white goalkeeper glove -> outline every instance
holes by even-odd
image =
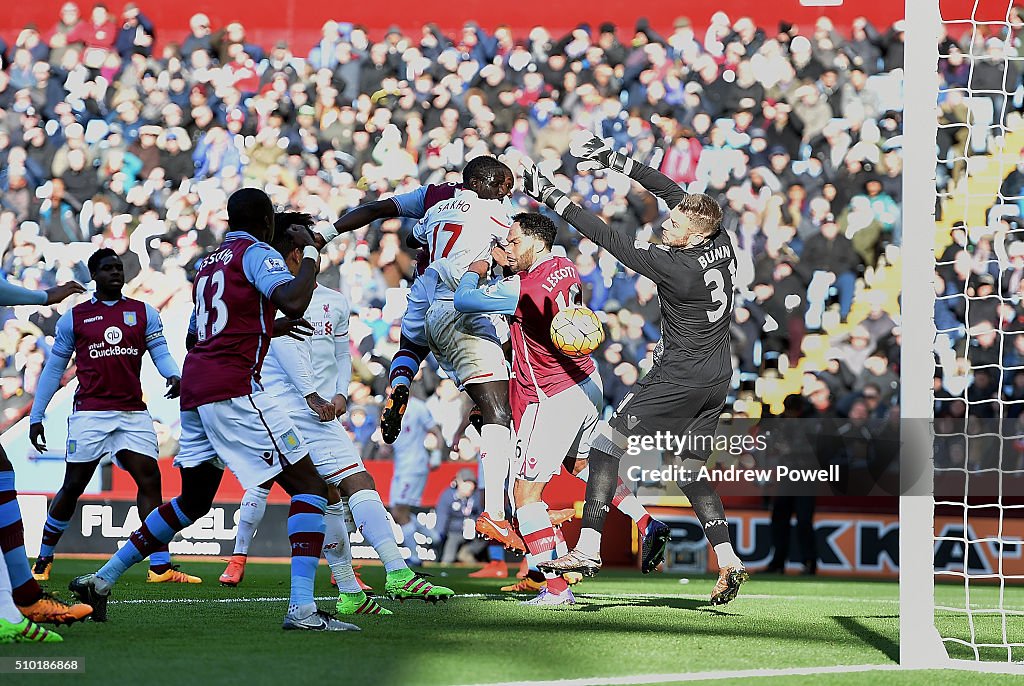
[[[587,130],[577,130],[572,135],[570,141],[569,152],[581,161],[577,164],[578,171],[590,171],[605,168],[628,174],[632,167],[633,160],[624,154],[614,152],[607,143]]]
[[[318,222],[312,230],[324,240],[325,245],[330,243],[335,238],[339,235],[337,230],[333,223],[324,221],[322,222]]]
[[[523,157],[520,163],[522,168],[523,188],[526,195],[551,208],[561,215],[572,203],[565,193],[559,190],[550,179],[543,175],[534,162],[527,157]]]

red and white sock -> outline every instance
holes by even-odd
[[[568,554],[569,548],[562,532],[561,528],[556,528],[555,531],[556,544],[555,551],[556,558]]]
[[[554,559],[556,554],[556,548],[559,536],[556,531],[548,514],[547,505],[543,502],[537,502],[520,507],[517,511],[520,532],[528,549],[527,558],[529,566],[535,569],[538,564]],[[559,594],[565,591],[568,586],[560,574],[544,573],[549,592]]]

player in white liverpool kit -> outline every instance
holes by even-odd
[[[441,429],[425,402],[413,396],[409,400],[400,435],[394,443],[394,471],[390,487],[389,508],[395,521],[400,526],[403,533],[403,544],[411,551],[410,564],[416,564],[418,560],[414,535],[418,530],[429,536],[436,533],[418,524],[410,508],[420,506],[431,467],[439,465],[442,457],[447,451]],[[432,450],[427,450],[426,441],[432,434],[436,447]]]
[[[354,533],[356,524],[377,551],[387,571],[386,592],[393,597],[438,600],[454,595],[449,589],[431,585],[411,572],[400,554],[385,509],[351,439],[336,418],[345,412],[347,391],[351,374],[348,332],[349,305],[342,293],[317,285],[304,317],[314,331],[309,339],[274,338],[263,368],[263,385],[276,402],[291,417],[319,473],[331,487],[327,512],[328,535],[323,548],[341,592],[337,606],[338,614],[391,614],[366,597],[351,568],[351,554],[347,533]],[[269,484],[247,490],[242,502],[235,552],[220,582],[235,586],[242,580],[248,547],[266,507]],[[279,226],[274,246],[282,253],[290,270],[297,270],[301,260],[301,250],[291,247],[282,227],[307,222],[308,216],[283,212],[276,217]],[[347,496],[354,522],[349,532],[345,532],[346,510],[341,496]]]
[[[489,313],[462,313],[454,307],[454,292],[470,264],[482,260],[490,262],[492,250],[506,241],[511,223],[507,205],[498,200],[482,200],[473,191],[461,190],[451,199],[432,207],[414,230],[414,236],[426,240],[431,261],[423,280],[435,278],[432,301],[425,315],[426,339],[440,366],[474,401],[482,414],[481,448],[484,488],[484,511],[476,522],[477,533],[524,552],[525,547],[505,517],[505,493],[513,451],[508,400],[508,372],[502,346],[508,338],[508,324],[502,316]]]
[[[435,291],[442,275],[428,268],[411,288],[403,321],[401,348],[392,361],[389,377],[392,386],[380,420],[384,442],[391,443],[398,437],[409,397],[409,387],[424,357],[433,350],[447,372],[451,373],[477,404],[483,417],[482,458],[484,465],[485,511],[478,521],[478,532],[511,548],[525,549],[504,514],[505,485],[512,453],[507,376],[499,350],[504,326],[485,317],[463,318],[449,307],[434,310],[435,335],[432,343],[428,334],[427,313],[439,294]],[[461,223],[462,200],[475,196],[477,204],[508,199],[514,185],[513,171],[493,157],[479,156],[468,162],[463,172],[463,184],[430,185],[413,192],[359,206],[342,217],[320,237],[325,241],[380,219],[397,216],[423,219],[414,233],[413,242],[427,247],[429,262],[452,256],[463,271],[473,260],[465,261],[483,242],[489,252],[493,236],[507,233],[511,208],[507,203],[477,223]],[[448,303],[462,273],[449,274]],[[448,355],[433,348],[453,346]],[[493,216],[503,227],[490,220]]]

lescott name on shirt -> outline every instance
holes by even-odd
[[[542,286],[546,292],[550,293],[554,291],[558,284],[562,279],[570,277],[575,274],[575,269],[572,267],[564,267],[551,272],[548,276]]]

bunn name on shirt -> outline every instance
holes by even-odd
[[[557,286],[558,282],[565,278],[572,276],[575,271],[573,267],[564,267],[551,272],[542,285],[545,291],[549,293],[553,292]]]
[[[713,264],[719,261],[730,257],[730,253],[729,246],[723,245],[716,248],[709,250],[701,255],[697,258],[702,268],[706,269]]]

